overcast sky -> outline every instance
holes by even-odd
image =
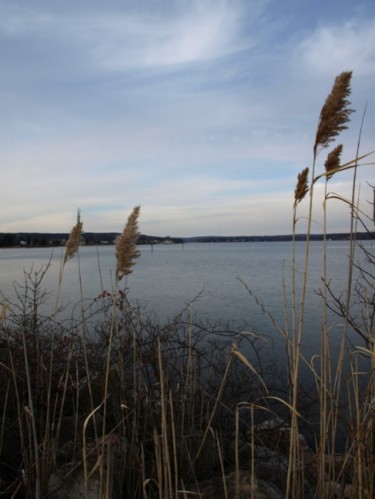
[[[352,115],[351,128],[340,137],[344,145],[343,161],[354,158],[363,109],[368,104],[360,152],[375,150],[375,0],[99,0],[0,0],[0,155],[1,167],[0,232],[68,232],[75,222],[77,208],[81,208],[85,231],[121,231],[133,206],[141,205],[140,232],[162,236],[290,234],[296,175],[306,166],[311,166],[313,145],[319,112],[337,74],[344,70],[353,70],[351,102],[357,112]],[[330,231],[348,231],[349,214],[346,206],[333,201],[329,206]],[[363,166],[359,175],[362,204],[368,211],[373,191],[366,183],[375,184],[374,166]],[[352,174],[343,174],[330,180],[330,190],[349,197]],[[313,231],[321,233],[319,201]],[[318,169],[322,169],[327,154],[320,154]],[[298,232],[306,230],[302,220]]]

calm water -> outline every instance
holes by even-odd
[[[197,316],[211,322],[230,322],[233,326],[269,335],[278,342],[278,336],[260,308],[254,301],[238,278],[242,279],[278,321],[283,321],[283,273],[287,291],[287,301],[290,301],[291,242],[265,242],[261,243],[193,243],[183,245],[156,245],[153,250],[148,246],[140,247],[141,255],[127,281],[130,302],[139,304],[147,310],[154,312],[159,320],[164,321],[173,316],[192,301],[192,309]],[[115,268],[115,251],[113,246],[81,247],[78,256],[67,263],[64,272],[60,300],[67,305],[73,305],[79,301],[79,266],[81,271],[84,298],[91,299],[97,296],[103,289],[111,290]],[[60,263],[64,248],[57,249],[21,248],[19,249],[0,249],[0,291],[12,301],[15,295],[13,282],[23,282],[23,271],[37,270],[51,259],[51,266],[44,279],[44,286],[50,293],[50,306],[54,306]],[[322,260],[322,244],[314,241],[311,245],[309,290],[307,297],[305,347],[312,352],[319,348],[321,300],[314,290],[321,288]],[[339,292],[345,289],[347,280],[348,242],[328,242],[328,268],[334,289]],[[302,270],[304,243],[297,243],[297,267]],[[336,327],[331,334],[340,336],[340,328]],[[356,258],[363,260],[363,254],[357,249]]]

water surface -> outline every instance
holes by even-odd
[[[146,313],[151,312],[162,322],[172,318],[191,302],[191,310],[199,318],[212,323],[230,323],[234,328],[250,330],[271,337],[277,344],[281,339],[268,317],[247,290],[246,286],[252,291],[274,319],[284,326],[285,310],[290,311],[291,297],[291,242],[244,242],[240,243],[191,243],[183,245],[170,245],[140,246],[141,255],[124,285],[129,289],[129,302],[143,306]],[[115,269],[115,246],[82,247],[79,251],[79,255],[67,262],[64,270],[59,301],[65,305],[73,307],[79,300],[81,292],[85,299],[92,300],[104,289],[113,290]],[[14,282],[23,283],[24,271],[33,273],[50,262],[50,267],[43,280],[43,287],[49,291],[49,307],[55,306],[63,248],[18,248],[0,250],[0,291],[11,300],[15,299]],[[304,347],[310,353],[319,351],[321,315],[321,297],[315,292],[322,288],[322,242],[311,242],[308,288],[306,299]],[[347,275],[349,244],[345,241],[329,241],[327,254],[328,270],[332,287],[337,294],[344,293],[347,287]],[[301,279],[305,244],[299,241],[296,246],[296,274],[297,290]],[[339,341],[342,330],[339,319],[333,318],[331,335]],[[363,262],[365,256],[357,249],[356,259]]]

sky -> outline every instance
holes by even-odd
[[[0,0],[0,154],[1,167],[0,232],[70,232],[80,208],[85,232],[121,232],[133,207],[141,205],[139,224],[141,233],[158,236],[241,235],[291,234],[292,212],[297,174],[307,166],[311,167],[315,134],[320,110],[339,72],[353,70],[351,101],[356,112],[351,115],[350,129],[342,133],[337,143],[344,143],[342,162],[355,158],[362,117],[366,108],[360,148],[362,154],[375,150],[375,1],[369,0],[140,0]],[[362,165],[358,170],[358,191],[362,210],[371,212],[375,165]],[[349,229],[349,209],[345,203],[332,200],[328,203],[328,231],[346,233]],[[329,191],[347,198],[351,197],[352,171],[335,176],[329,182]],[[324,183],[316,183],[313,232],[321,233]],[[297,232],[305,233],[307,201],[300,203]],[[321,151],[316,168],[322,172],[328,151]]]

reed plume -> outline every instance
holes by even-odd
[[[340,164],[341,154],[343,149],[343,145],[341,144],[337,146],[328,154],[328,155],[324,165],[327,175],[326,177],[328,181],[329,180],[337,170],[340,166]]]
[[[352,71],[347,71],[340,74],[336,77],[330,94],[328,96],[321,110],[318,125],[314,147],[314,156],[317,155],[318,148],[327,148],[339,133],[347,128],[346,124],[349,122],[350,114],[355,111],[347,107],[352,103],[347,99],[351,92],[350,86]]]
[[[65,257],[64,258],[63,265],[77,253],[82,233],[83,225],[81,221],[80,214],[80,210],[78,210],[77,215],[77,223],[72,229],[67,242],[66,245]]]
[[[136,206],[133,210],[122,233],[118,238],[116,242],[116,257],[117,261],[116,274],[116,279],[117,283],[125,276],[131,273],[132,271],[131,267],[135,264],[134,260],[140,256],[140,252],[137,250],[136,243],[140,234],[138,230],[138,219],[140,211],[140,206]]]
[[[298,174],[297,180],[297,184],[295,190],[295,201],[294,205],[296,206],[305,196],[308,191],[308,177],[309,169],[310,168],[306,167]]]

